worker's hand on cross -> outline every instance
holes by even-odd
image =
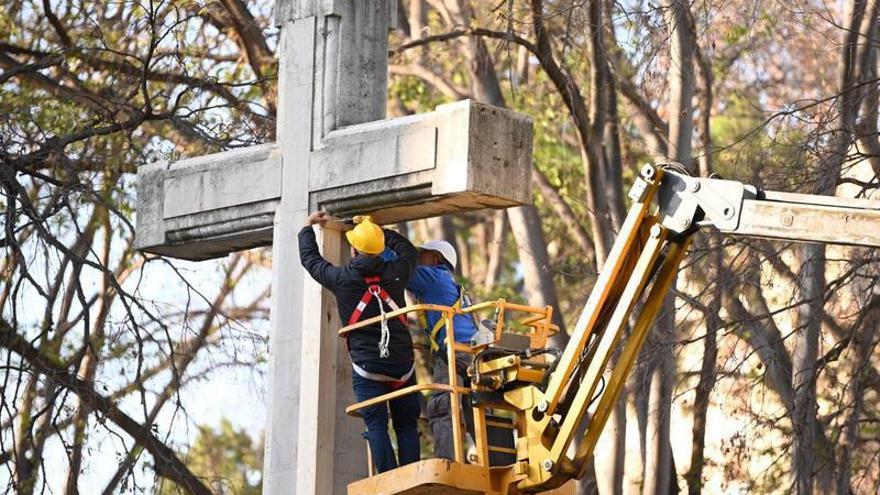
[[[330,216],[326,212],[320,211],[316,211],[310,215],[306,221],[306,226],[312,226],[318,224],[323,228],[330,219]]]

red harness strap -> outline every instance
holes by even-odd
[[[395,391],[403,387],[407,382],[402,380],[400,381],[386,382],[388,386],[391,391]]]
[[[378,284],[380,280],[379,276],[364,277],[364,280],[369,287],[362,297],[349,319],[347,325],[353,325],[359,321],[364,311],[369,304],[371,299],[375,297],[380,307],[383,302],[393,311],[399,309],[398,305],[394,301],[387,292]],[[398,315],[399,320],[405,325],[407,323],[404,315]]]

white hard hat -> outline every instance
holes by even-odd
[[[420,246],[419,249],[424,250],[428,250],[437,252],[455,269],[457,265],[457,255],[455,249],[449,242],[442,240],[432,240]]]

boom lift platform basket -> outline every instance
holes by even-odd
[[[348,407],[347,412],[355,416],[360,409],[404,395],[429,390],[450,391],[455,460],[427,459],[349,484],[348,495],[377,494],[467,494],[514,495],[520,493],[571,492],[572,480],[582,477],[600,434],[619,397],[623,385],[675,279],[694,232],[710,226],[723,233],[740,236],[872,247],[880,247],[880,202],[867,200],[763,191],[736,181],[686,176],[678,164],[660,166],[646,165],[630,190],[631,207],[566,346],[551,362],[544,344],[559,329],[552,324],[552,308],[533,308],[500,300],[458,310],[450,307],[419,304],[385,314],[385,318],[421,311],[440,311],[447,324],[447,362],[455,363],[454,352],[473,353],[475,362],[468,371],[471,387],[458,385],[452,363],[449,371],[450,384],[418,384]],[[474,346],[454,342],[453,315],[490,310],[495,311],[495,334]],[[465,459],[462,425],[462,395],[469,395],[474,417],[475,455]],[[528,344],[515,349],[505,344],[505,330],[512,322],[528,336]],[[502,426],[510,429],[513,448],[489,444],[489,428]],[[380,321],[379,316],[339,330],[342,336]],[[510,455],[502,466],[490,460],[492,452]],[[617,366],[608,368],[611,356],[620,347]],[[629,321],[634,321],[626,339],[622,339]],[[517,319],[508,316],[515,311],[526,315]],[[572,449],[578,431],[584,433]],[[506,422],[493,419],[498,416],[509,418]]]

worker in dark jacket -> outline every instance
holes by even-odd
[[[416,267],[418,252],[410,242],[398,233],[380,228],[368,217],[359,217],[355,228],[345,233],[352,248],[352,260],[339,268],[325,260],[320,254],[312,226],[318,224],[323,227],[330,218],[326,213],[316,212],[310,216],[298,237],[301,263],[314,279],[335,295],[341,320],[350,324],[386,313],[405,305],[404,290]],[[385,322],[358,329],[349,334],[347,343],[353,367],[353,386],[356,398],[360,402],[415,384],[414,359],[411,337],[403,319],[389,318]],[[364,435],[369,444],[374,466],[378,473],[419,460],[420,449],[417,422],[420,410],[417,394],[409,394],[389,402],[362,409],[366,428]],[[388,432],[388,406],[397,438],[399,462],[395,459]],[[387,263],[380,256],[386,245],[399,254],[396,260]]]

